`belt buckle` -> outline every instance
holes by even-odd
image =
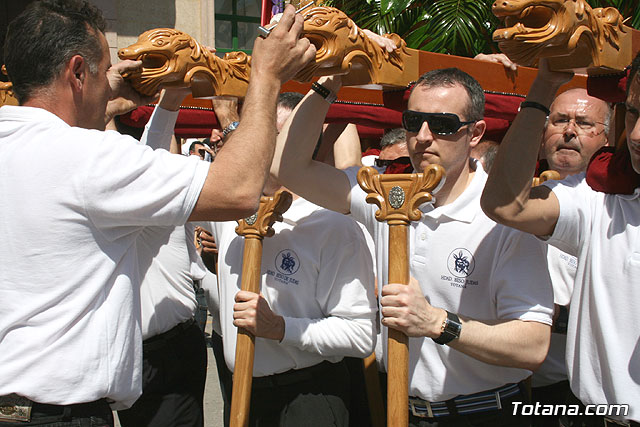
[[[412,414],[417,417],[424,418],[434,418],[430,402],[419,399],[409,398],[409,406]],[[416,404],[424,405],[426,408],[426,412],[416,408]]]
[[[0,421],[24,421],[29,422],[31,418],[31,413],[33,402],[26,398],[13,393],[5,396],[0,396]]]

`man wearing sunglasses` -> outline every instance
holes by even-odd
[[[479,202],[487,175],[477,161],[470,159],[470,151],[484,135],[484,91],[472,77],[457,69],[434,70],[422,76],[413,88],[403,118],[411,161],[415,170],[420,173],[430,164],[439,164],[446,169],[447,180],[435,195],[435,203],[423,206],[423,218],[410,226],[410,267],[412,279],[410,285],[388,284],[388,227],[375,220],[376,207],[365,202],[365,194],[356,182],[357,169],[338,170],[311,160],[314,139],[318,136],[333,93],[340,89],[340,78],[335,76],[319,80],[324,89],[313,89],[298,107],[279,136],[271,172],[290,189],[317,204],[352,216],[367,227],[376,242],[377,274],[382,284],[380,296],[384,340],[387,328],[400,330],[411,337],[409,345],[409,417],[411,426],[464,425],[526,425],[528,420],[512,416],[512,401],[524,401],[520,384],[545,358],[549,342],[552,307],[552,294],[542,245],[530,236],[497,224],[482,213]]]
[[[566,360],[571,390],[577,399],[571,403],[625,405],[620,408],[598,413],[606,416],[585,416],[569,424],[579,426],[640,425],[640,366],[638,362],[638,343],[640,339],[638,301],[638,279],[640,275],[638,243],[640,205],[638,188],[630,183],[640,175],[640,81],[639,77],[640,61],[640,55],[633,62],[627,81],[625,126],[628,150],[626,160],[615,166],[631,168],[636,172],[625,176],[631,189],[628,194],[608,194],[591,189],[583,172],[560,181],[551,181],[530,189],[538,150],[550,104],[557,90],[572,77],[571,73],[550,72],[545,60],[540,61],[539,71],[526,99],[527,107],[521,109],[502,143],[482,198],[482,208],[490,216],[500,222],[540,237],[549,244],[577,258],[576,276],[571,297],[567,334]],[[585,415],[586,407],[579,409]]]

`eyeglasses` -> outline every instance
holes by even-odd
[[[455,134],[463,126],[474,123],[476,121],[461,121],[457,115],[452,113],[426,113],[409,110],[404,110],[402,117],[402,123],[404,128],[409,132],[418,133],[425,121],[427,122],[430,130],[432,132],[439,135],[448,135]]]
[[[570,118],[563,116],[552,116],[549,117],[549,126],[553,128],[554,131],[560,132],[564,131],[569,124],[573,121],[577,133],[590,135],[596,135],[604,131],[604,127],[599,133],[597,127],[598,123],[604,126],[606,123],[594,121],[584,118]]]

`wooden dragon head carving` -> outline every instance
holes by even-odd
[[[228,52],[223,59],[219,58],[188,35],[178,30],[159,28],[142,33],[136,43],[119,51],[118,56],[122,59],[140,60],[144,63],[142,71],[127,75],[134,88],[145,95],[153,95],[161,87],[191,87],[194,96],[245,96],[250,72],[250,58],[243,52]],[[383,36],[393,40],[397,48],[390,53],[372,41],[340,10],[328,7],[313,7],[302,13],[305,19],[303,33],[317,48],[316,61],[303,68],[294,79],[305,83],[318,76],[342,74],[344,86],[370,84],[404,87],[418,74],[418,53],[407,48],[405,43],[397,34]]]
[[[604,72],[614,70],[622,70],[631,60],[630,29],[624,25],[620,14],[614,7],[593,9],[583,0],[497,0],[493,3],[492,12],[498,17],[503,19],[506,28],[496,30],[492,38],[499,43],[501,51],[518,64],[526,66],[536,66],[539,57],[553,58],[550,62],[552,68],[557,70],[566,69],[595,71],[598,67]]]
[[[366,84],[378,81],[382,73],[394,72],[401,73],[403,68],[405,58],[409,56],[405,42],[397,34],[391,34],[384,36],[393,40],[398,48],[390,53],[371,41],[362,31],[348,16],[338,9],[330,7],[313,7],[303,13],[305,22],[302,36],[307,37],[316,48],[316,61],[303,68],[294,79],[303,82],[311,81],[313,77],[340,74],[347,75],[348,84]],[[395,67],[395,70],[386,70],[387,66]]]
[[[135,89],[146,95],[151,95],[157,92],[161,86],[172,87],[191,87],[194,96],[208,96],[220,93],[224,85],[233,80],[235,84],[248,85],[250,58],[242,52],[236,52],[229,54],[222,60],[187,34],[174,29],[158,28],[146,32],[140,35],[137,42],[130,46],[119,50],[118,55],[121,59],[141,60],[144,68],[139,72],[127,75]]]

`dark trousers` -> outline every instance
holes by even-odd
[[[249,426],[254,427],[349,427],[349,374],[344,362],[335,363],[324,362],[311,367],[265,377],[253,378]]]
[[[145,341],[145,347],[143,355],[143,394],[130,409],[117,412],[121,425],[125,427],[142,427],[146,426],[161,427],[177,427],[188,426],[201,427],[204,423],[203,400],[206,376],[207,360],[206,346],[203,333],[195,322],[191,321],[186,324],[178,325],[174,329]]]
[[[537,401],[542,405],[562,405],[566,403],[568,397],[571,393],[568,380],[555,383],[545,386],[532,388],[532,402],[534,405]],[[559,422],[560,415],[539,415],[533,417],[532,423],[533,427],[557,427]]]
[[[233,384],[233,375],[227,366],[224,357],[223,342],[222,337],[212,330],[210,342],[215,360],[221,394],[223,400],[224,408],[223,418],[225,427],[229,425],[230,417],[231,396]]]
[[[95,402],[72,405],[53,405],[33,403],[30,422],[12,422],[0,421],[0,427],[38,426],[59,427],[113,427],[114,423],[111,409],[104,399]]]

